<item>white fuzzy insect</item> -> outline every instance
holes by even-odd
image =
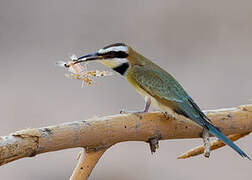
[[[70,72],[72,73],[70,74],[65,74],[65,76],[71,79],[77,79],[82,81],[82,83],[81,87],[84,87],[84,83],[87,83],[89,86],[92,82],[91,76],[92,77],[94,77],[109,76],[114,74],[112,72],[102,71],[94,70],[96,71],[88,71],[87,67],[87,63],[86,63],[83,65],[82,66],[81,63],[74,64],[77,60],[77,56],[75,55],[73,55],[69,58],[72,60],[67,62],[61,61],[59,61],[55,64],[66,69]]]

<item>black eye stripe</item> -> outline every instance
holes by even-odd
[[[100,55],[104,56],[104,58],[124,58],[128,57],[128,54],[126,52],[122,51],[112,51],[108,52]]]
[[[126,52],[122,51],[119,51],[115,53],[117,58],[124,58],[128,57],[128,54]]]

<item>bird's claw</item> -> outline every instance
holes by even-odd
[[[163,112],[164,115],[167,120],[170,120],[174,118],[172,115],[167,112]]]
[[[123,110],[120,111],[120,114],[138,114],[145,113],[145,111],[144,110],[136,111],[128,111],[123,109]]]
[[[120,114],[125,114],[128,113],[124,110],[120,110]]]

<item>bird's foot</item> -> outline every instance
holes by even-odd
[[[207,158],[211,157],[210,156],[210,146],[209,131],[205,128],[203,128],[202,136],[204,145],[204,156]]]
[[[169,112],[162,112],[167,120],[170,120],[174,118],[174,116],[173,115],[168,113]]]
[[[120,114],[132,114],[136,115],[141,121],[142,117],[141,114],[146,112],[148,112],[144,110],[140,111],[130,111],[122,110],[121,109]]]
[[[139,111],[135,110],[137,111],[132,111],[124,110],[124,109],[120,111],[120,114],[139,114],[147,112],[148,111],[142,110],[137,110]]]
[[[145,97],[145,105],[143,110],[133,111],[122,110],[121,109],[120,114],[129,114],[127,113],[134,114],[139,114],[148,112],[151,104],[151,101],[149,97]]]

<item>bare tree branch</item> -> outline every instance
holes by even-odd
[[[157,112],[152,113],[134,114],[121,114],[104,117],[94,118],[87,120],[71,122],[42,128],[27,129],[13,133],[7,136],[0,137],[0,165],[25,157],[31,157],[43,153],[65,149],[69,148],[82,147],[86,149],[87,153],[91,152],[102,151],[114,144],[125,141],[141,141],[148,142],[152,139],[157,139],[164,140],[169,139],[198,138],[202,136],[202,128],[182,116],[178,115],[167,118],[164,114]],[[224,109],[211,111],[205,111],[207,115],[216,126],[226,135],[247,133],[252,131],[252,105],[246,105],[235,108]],[[97,156],[96,160],[98,161],[102,153]],[[88,160],[90,156],[86,156]]]
[[[190,150],[183,154],[178,157],[178,159],[184,159],[199,155],[203,153],[204,153],[205,149],[204,145],[201,145],[197,147]],[[210,143],[210,150],[215,150],[220,148],[226,145],[221,141],[217,139],[217,140],[214,141]],[[251,133],[249,132],[241,134],[233,134],[228,136],[229,139],[233,141],[239,140],[241,138],[248,135],[249,134]]]
[[[72,177],[71,175],[70,180],[84,180],[88,178],[92,171],[95,166],[100,158],[107,149],[101,149],[97,151],[91,151],[86,153],[85,150],[84,148],[82,152],[80,152],[78,159],[78,163],[76,167],[73,172]]]

